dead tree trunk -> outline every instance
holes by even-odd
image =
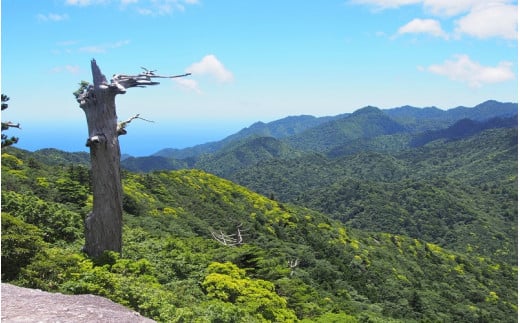
[[[113,87],[107,86],[107,80],[93,59],[91,65],[94,85],[85,87],[82,99],[79,103],[86,115],[89,136],[86,144],[90,149],[92,173],[93,209],[85,219],[85,251],[89,256],[98,257],[106,250],[122,252],[122,187],[120,171],[120,150],[117,132],[117,118],[115,102],[115,97],[119,92]]]
[[[91,65],[93,80],[93,86],[86,82],[82,82],[78,91],[74,92],[75,97],[86,115],[89,136],[86,145],[90,147],[92,175],[93,209],[86,218],[84,223],[85,233],[85,244],[84,249],[90,257],[99,257],[106,250],[122,253],[122,187],[120,167],[120,150],[118,135],[125,134],[127,130],[118,132],[119,128],[124,130],[124,125],[118,128],[115,100],[116,94],[125,94],[128,87],[141,87],[159,84],[150,79],[157,77],[167,78],[185,76],[181,75],[168,77],[157,76],[152,72],[148,71],[137,75],[115,75],[109,84],[97,65],[95,60],[91,60]]]

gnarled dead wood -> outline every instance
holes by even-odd
[[[125,126],[134,119],[139,118],[139,114],[122,123],[118,127],[115,100],[115,95],[124,94],[128,88],[160,84],[152,79],[157,77],[164,78],[148,71],[135,75],[115,75],[109,83],[102,73],[95,60],[91,60],[91,65],[93,84],[82,81],[78,90],[73,93],[81,108],[85,113],[87,121],[89,135],[87,141],[87,145],[90,149],[92,173],[93,209],[87,216],[85,220],[85,244],[84,249],[89,256],[98,257],[106,250],[115,251],[121,253],[122,249],[122,189],[120,169],[120,148],[118,138],[120,134],[126,133]]]

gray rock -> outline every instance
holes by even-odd
[[[59,293],[50,293],[35,289],[24,288],[5,283],[1,283],[1,322],[48,322],[59,323],[72,322],[76,323],[83,322],[112,322],[116,323],[135,322],[156,322],[148,318],[142,316],[136,312],[119,304],[113,302],[103,297],[91,295],[66,295]]]

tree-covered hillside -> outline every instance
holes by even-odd
[[[434,243],[393,233],[379,233],[351,228],[317,211],[267,198],[234,183],[198,170],[188,170],[142,174],[124,172],[124,222],[123,255],[108,253],[100,259],[89,259],[82,252],[82,220],[92,203],[89,189],[88,168],[69,164],[47,165],[30,153],[11,148],[2,152],[2,279],[24,286],[68,293],[91,293],[106,296],[161,322],[411,322],[415,321],[432,322],[517,322],[517,269],[510,264],[488,256],[447,250]],[[394,157],[396,171],[403,163]]]
[[[273,160],[239,171],[229,178],[262,194],[274,196],[280,201],[296,203],[328,214],[350,226],[368,230],[402,234],[440,244],[444,247],[464,252],[475,252],[517,264],[517,128],[488,130],[463,140],[433,142],[425,146],[392,154],[362,152],[333,160],[320,155],[290,160]]]
[[[152,155],[173,159],[197,158],[202,155],[214,153],[225,147],[238,143],[253,137],[272,137],[278,139],[296,135],[306,130],[317,126],[327,122],[347,116],[349,114],[341,114],[341,115],[326,117],[316,117],[307,115],[295,116],[291,116],[287,117],[267,123],[261,122],[257,122],[248,127],[243,129],[238,132],[227,137],[220,141],[207,143],[183,149],[177,149],[165,148]]]
[[[300,157],[302,153],[283,142],[271,137],[249,137],[249,138],[226,147],[222,149],[216,154],[203,156],[194,166],[199,169],[225,177],[229,176],[242,169],[254,166],[267,160],[277,159],[294,158]]]
[[[463,119],[469,119],[477,121],[486,121],[486,120],[499,117],[502,118],[512,117],[518,114],[518,104],[510,102],[500,102],[493,100],[489,100],[472,107],[456,107],[445,111],[434,107],[420,108],[408,106],[384,110],[387,115],[404,126],[411,131],[415,132],[432,131],[448,127],[457,121]]]
[[[405,128],[400,124],[389,117],[382,111],[375,107],[366,107],[356,111],[346,117],[329,122],[309,129],[297,135],[291,136],[286,139],[292,146],[300,150],[318,152],[326,152],[335,147],[347,142],[362,138],[371,138],[379,136],[405,132]]]

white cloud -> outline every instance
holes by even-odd
[[[396,8],[407,5],[422,5],[426,12],[434,16],[449,17],[459,17],[455,22],[456,29],[453,32],[456,37],[463,35],[468,35],[473,37],[482,38],[499,37],[507,39],[517,39],[518,11],[518,7],[516,1],[510,0],[351,0],[351,3],[369,5],[374,6],[378,9],[382,10],[392,8]],[[436,36],[448,38],[447,35],[433,19],[415,19],[400,29],[397,34],[408,33],[429,33]]]
[[[424,0],[423,4],[426,9],[431,13],[435,15],[446,16],[453,16],[457,15],[462,14],[469,11],[474,7],[485,3],[489,3],[489,0]],[[504,0],[497,0],[500,1]]]
[[[437,37],[442,37],[447,38],[447,34],[443,30],[440,25],[439,21],[432,19],[418,19],[416,18],[411,21],[405,25],[399,28],[398,34],[415,33],[423,33],[430,34]]]
[[[486,83],[499,83],[515,79],[515,75],[512,69],[512,62],[500,62],[496,67],[488,66],[482,66],[477,62],[473,61],[466,55],[456,55],[453,60],[446,60],[441,64],[428,66],[427,70],[432,73],[449,77],[450,79],[467,83],[472,87],[480,87]]]
[[[64,2],[68,5],[82,6],[86,6],[98,4],[108,3],[111,0],[67,0]]]
[[[488,4],[477,6],[472,9],[469,14],[463,17],[456,22],[456,34],[465,34],[479,38],[501,37],[507,39],[517,39],[518,11],[517,6],[500,3],[488,3]]]
[[[199,87],[198,82],[192,79],[188,78],[176,78],[172,80],[181,88],[187,90],[196,92],[200,94],[202,93],[202,92]]]
[[[65,0],[66,5],[70,5],[84,7],[93,5],[106,4],[118,4],[121,9],[125,9],[130,8],[142,15],[156,16],[159,15],[169,15],[176,11],[184,12],[187,5],[192,5],[199,4],[199,0]]]
[[[225,67],[214,55],[210,54],[202,58],[202,60],[193,64],[186,69],[186,71],[195,75],[208,75],[214,78],[220,82],[228,82],[233,80],[233,74],[228,70]]]
[[[188,73],[192,73],[191,77],[173,79],[176,85],[184,90],[193,91],[200,94],[203,93],[196,78],[198,76],[208,76],[218,82],[223,83],[232,81],[234,77],[232,73],[219,61],[215,55],[210,54],[203,57],[199,62],[195,62],[184,70]]]
[[[442,16],[455,16],[468,12],[473,8],[491,3],[500,4],[504,4],[513,3],[513,0],[350,0],[351,3],[373,6],[379,9],[385,9],[398,8],[402,6],[418,4],[422,4],[425,9],[433,15]]]
[[[57,73],[66,72],[73,74],[78,74],[80,71],[80,67],[76,65],[67,65],[63,66],[60,66],[53,68],[51,72],[53,73]]]
[[[71,46],[76,44],[80,41],[76,40],[67,40],[65,41],[60,41],[56,43],[56,45],[61,46]]]
[[[67,14],[61,14],[63,15],[52,13],[48,13],[50,14],[38,14],[37,17],[38,21],[45,22],[49,21],[53,22],[57,22],[61,21],[66,20],[69,18]]]
[[[364,4],[374,6],[379,9],[396,8],[405,5],[417,4],[422,2],[422,0],[352,0],[351,2],[355,4]]]
[[[112,43],[96,45],[86,46],[79,48],[80,53],[81,52],[90,53],[104,53],[108,51],[109,49],[113,49],[125,46],[129,44],[130,42],[129,40],[125,40],[123,41],[119,41]]]

